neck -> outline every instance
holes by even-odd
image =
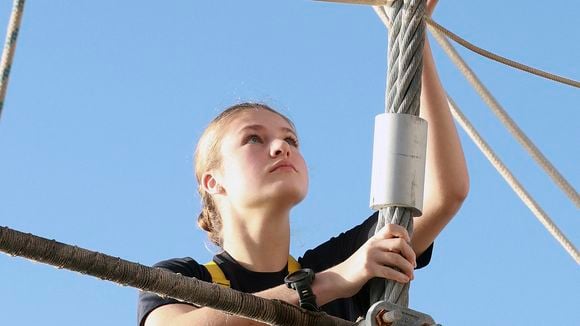
[[[240,265],[249,270],[260,272],[276,272],[282,270],[287,263],[289,252],[290,233],[289,218],[289,210],[279,211],[259,210],[255,209],[242,212],[229,212],[228,216],[223,216],[224,221],[222,233],[223,237],[223,249],[227,251]]]

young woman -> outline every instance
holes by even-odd
[[[232,288],[270,299],[279,299],[298,305],[298,295],[283,284],[284,277],[288,274],[288,261],[290,238],[290,210],[305,197],[308,186],[307,166],[300,153],[298,140],[293,123],[286,117],[263,104],[243,103],[229,108],[213,120],[203,134],[196,149],[195,170],[203,205],[198,224],[209,233],[210,239],[225,250],[213,258],[230,282]],[[365,314],[369,304],[367,282],[376,276],[404,283],[413,279],[413,270],[429,263],[433,241],[458,210],[468,192],[469,182],[463,154],[447,103],[446,97],[438,78],[427,41],[424,49],[423,87],[421,98],[421,115],[429,124],[425,189],[423,215],[415,220],[413,238],[400,226],[388,225],[374,235],[377,214],[372,215],[360,225],[306,252],[299,260],[302,267],[311,268],[316,274],[312,287],[318,305],[328,313],[349,320]],[[146,326],[181,325],[261,325],[256,322],[228,315],[206,307],[197,307],[174,300],[161,298],[151,293],[140,293],[138,324]],[[206,267],[190,258],[166,260],[155,266],[210,282],[212,278]],[[429,12],[433,11],[436,1],[428,1]]]

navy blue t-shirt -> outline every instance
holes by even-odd
[[[317,272],[321,272],[342,262],[348,258],[370,238],[374,235],[378,214],[374,213],[361,224],[329,240],[315,248],[307,251],[298,260],[302,268],[310,268]],[[248,293],[258,292],[284,284],[284,277],[288,274],[287,267],[278,272],[256,272],[247,270],[240,265],[225,251],[213,257],[213,261],[220,267],[229,281],[232,289]],[[354,321],[360,316],[364,316],[369,307],[369,288],[366,284],[356,295],[350,298],[333,300],[320,308],[331,315],[347,320]],[[203,281],[211,282],[211,276],[204,265],[197,262],[191,258],[187,257],[167,260],[158,263],[153,266],[161,268],[190,277],[194,277]],[[138,304],[138,324],[143,326],[146,318],[150,312],[159,307],[167,304],[184,303],[170,298],[163,298],[155,294],[146,292],[140,292]],[[417,268],[421,268],[427,265],[431,258],[433,245],[417,258]]]

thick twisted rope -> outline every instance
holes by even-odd
[[[539,205],[529,193],[525,189],[518,180],[511,172],[485,141],[466,117],[465,117],[451,97],[447,96],[452,115],[455,119],[462,127],[498,172],[511,187],[514,191],[554,238],[559,242],[578,264],[580,264],[580,254],[574,245],[563,233],[557,226],[550,217]]]
[[[426,0],[406,0],[394,2],[391,6],[382,9],[388,12],[391,22],[389,33],[388,71],[386,97],[386,112],[391,113],[419,115],[420,104],[421,82],[424,36],[425,31],[424,18]],[[403,306],[408,306],[408,299],[409,283],[403,284],[390,280],[374,280],[371,289],[371,303],[376,301],[383,300]],[[402,207],[388,207],[379,211],[379,218],[375,233],[387,224],[397,224],[406,228],[411,236],[413,228],[413,218],[411,209]]]
[[[132,287],[189,303],[221,310],[228,313],[273,325],[288,326],[304,325],[313,326],[323,325],[334,326],[348,326],[354,323],[321,313],[314,313],[288,303],[277,300],[270,300],[237,291],[214,284],[187,277],[158,268],[152,268],[111,256],[13,230],[6,227],[0,227],[0,250],[12,256],[21,256],[35,261],[97,277],[101,279]]]
[[[518,126],[480,80],[450,43],[444,36],[440,30],[430,26],[429,24],[429,28],[436,40],[476,91],[492,111],[529,154],[550,177],[553,181],[571,200],[577,207],[580,207],[580,196],[574,188],[561,174]]]
[[[528,73],[567,85],[574,87],[580,88],[580,82],[575,80],[557,75],[514,61],[479,47],[462,38],[456,34],[450,31],[433,20],[429,17],[425,17],[425,21],[427,25],[432,32],[437,31],[445,35],[464,47],[480,55],[489,59]],[[392,25],[391,19],[386,13],[382,6],[373,6],[374,10],[386,27],[390,29]]]
[[[14,0],[12,11],[8,25],[5,43],[0,62],[0,117],[1,117],[9,79],[12,63],[15,51],[21,20],[24,8],[25,0]]]

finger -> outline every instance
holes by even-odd
[[[378,271],[377,276],[377,277],[381,277],[386,279],[393,280],[400,283],[408,283],[411,279],[410,277],[399,271],[390,267],[386,266],[381,266]]]
[[[402,238],[392,238],[388,239],[383,239],[377,241],[375,246],[383,251],[397,253],[403,256],[412,263],[416,259],[416,255],[410,244]]]
[[[397,249],[399,249],[399,253],[413,265],[413,269],[417,266],[416,259],[416,253],[408,242],[397,239],[402,242],[399,245]]]
[[[379,265],[385,266],[399,270],[401,273],[405,274],[408,278],[413,279],[414,277],[414,266],[406,259],[402,255],[395,253],[390,252],[386,252],[377,257],[377,261]]]
[[[401,238],[408,242],[410,242],[410,237],[408,231],[403,227],[399,225],[393,224],[386,224],[380,231],[377,235],[380,238],[384,239],[397,238]]]
[[[416,261],[416,254],[411,246],[409,242],[408,242],[402,238],[390,238],[388,239],[380,239],[376,240],[375,246],[384,252],[390,252],[397,253],[401,255],[406,259],[415,267],[417,266]]]

